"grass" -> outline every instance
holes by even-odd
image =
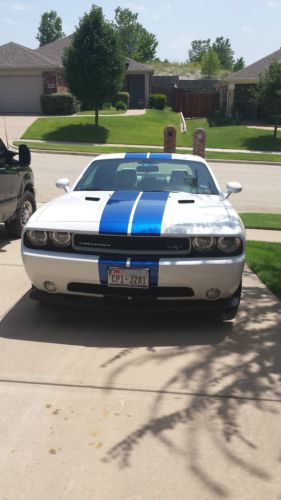
[[[179,115],[166,108],[164,111],[148,110],[145,115],[124,117],[100,117],[100,126],[95,128],[94,117],[77,116],[68,118],[63,117],[39,118],[29,127],[22,137],[24,139],[32,139],[61,142],[108,143],[116,144],[163,145],[163,130],[166,125],[174,125],[177,130],[177,146],[192,146],[194,129],[198,127],[206,128],[207,135],[207,147],[216,148],[274,151],[281,151],[281,132],[279,131],[277,141],[273,137],[271,131],[255,129],[250,129],[242,125],[211,127],[206,119],[195,119],[187,121],[187,134],[180,133],[180,124]]]
[[[241,213],[240,216],[246,228],[255,229],[281,230],[281,214],[259,213]]]
[[[247,254],[246,261],[249,266],[259,277],[272,292],[281,300],[281,282],[280,278],[281,274],[281,243],[268,243],[251,241],[247,243]]]
[[[281,154],[266,154],[244,153],[231,153],[211,152],[206,151],[206,159],[219,160],[227,160],[232,161],[230,160],[241,161],[247,161],[268,163],[277,163],[275,162],[281,163]]]
[[[124,114],[126,112],[122,110],[116,110],[115,108],[111,108],[109,109],[104,109],[100,111],[99,116],[114,115]],[[95,111],[93,110],[87,110],[85,111],[80,111],[75,114],[77,115],[95,115]]]

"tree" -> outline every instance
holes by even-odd
[[[104,19],[102,8],[93,4],[91,11],[80,19],[79,25],[73,35],[71,47],[67,48],[63,59],[66,81],[72,94],[82,103],[91,106],[95,109],[95,125],[98,126],[99,118],[99,111],[105,102],[111,101],[122,87],[123,83],[125,64],[124,58],[117,33],[112,24]]]
[[[210,46],[210,39],[206,39],[208,40],[195,40],[191,42],[191,50],[188,51],[188,58],[189,62],[196,62],[200,63],[203,55],[209,50]]]
[[[155,35],[147,31],[138,21],[138,13],[134,13],[128,8],[124,8],[118,7],[115,11],[115,20],[114,25],[120,39],[121,46],[125,55],[140,62],[149,62],[155,59],[158,42]]]
[[[274,129],[274,138],[277,138],[278,125],[281,118],[281,62],[274,61],[270,66],[268,70],[263,73],[260,77],[260,80],[256,95],[256,101],[261,107],[269,118],[274,120],[275,124]]]
[[[39,42],[40,46],[45,45],[59,39],[65,36],[65,34],[62,30],[62,20],[58,15],[56,11],[52,10],[49,12],[44,12],[41,17],[41,19],[36,38]]]
[[[222,35],[221,37],[217,37],[215,41],[212,45],[213,50],[215,50],[219,58],[220,62],[220,64],[223,69],[230,70],[233,68],[234,60],[234,51],[232,50],[230,41],[227,37],[226,40]]]
[[[207,52],[203,54],[201,61],[201,68],[203,73],[210,77],[218,73],[218,72],[220,68],[220,61],[218,56],[215,50],[211,48],[207,51]]]
[[[239,57],[241,58],[238,58],[235,62],[233,66],[233,71],[236,72],[242,69],[244,69],[245,65],[245,61],[243,57]]]

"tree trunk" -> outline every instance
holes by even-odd
[[[95,126],[98,127],[99,123],[99,109],[97,106],[95,109]]]
[[[277,135],[278,129],[279,120],[277,117],[276,120],[274,128],[274,138],[277,139]]]

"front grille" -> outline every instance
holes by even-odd
[[[106,254],[119,252],[127,256],[140,254],[173,256],[186,256],[190,251],[190,239],[186,237],[171,237],[149,236],[146,237],[140,236],[101,235],[97,234],[75,234],[73,240],[73,249],[82,251],[81,250],[99,254],[106,253]]]
[[[101,285],[85,283],[78,283],[74,282],[68,284],[68,290],[72,292],[88,294],[98,294],[110,297],[131,297],[142,298],[173,297],[194,297],[194,292],[191,288],[185,287],[151,287],[145,290],[141,289],[127,288],[117,288],[109,287],[106,285]]]

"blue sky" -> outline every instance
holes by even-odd
[[[117,6],[128,7],[132,10],[139,13],[139,20],[148,30],[156,34],[159,41],[158,55],[161,59],[166,58],[175,61],[184,61],[187,57],[191,41],[197,39],[214,38],[221,35],[230,38],[236,57],[243,56],[248,64],[280,48],[281,44],[281,0],[175,0],[143,0],[119,1],[107,0],[103,2],[96,1],[95,3],[102,6],[105,16],[109,19],[114,18],[114,10]],[[41,14],[52,9],[57,10],[58,14],[62,17],[64,30],[68,35],[72,32],[80,17],[91,8],[92,2],[85,0],[0,0],[1,18],[0,45],[13,41],[34,49],[37,45],[36,36]]]

